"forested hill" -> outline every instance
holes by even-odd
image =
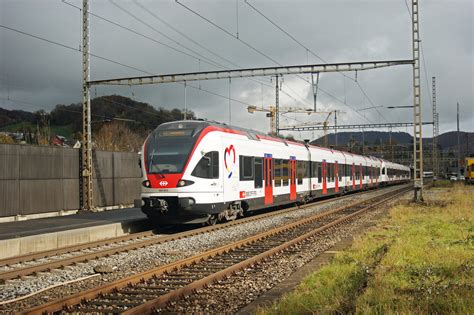
[[[181,110],[177,109],[168,110],[163,108],[156,109],[148,103],[140,102],[134,100],[127,97],[115,95],[96,97],[91,102],[93,127],[101,125],[100,123],[105,121],[118,120],[126,122],[131,129],[140,132],[145,132],[165,122],[178,120],[183,118],[183,114]],[[65,105],[59,104],[51,112],[39,111],[33,113],[25,111],[0,109],[0,129],[10,131],[14,131],[23,132],[25,128],[36,126],[38,124],[44,125],[46,123],[54,130],[62,130],[64,134],[59,134],[68,137],[82,131],[82,104],[76,104]],[[188,111],[188,118],[195,118],[193,113]]]
[[[411,144],[413,140],[412,136],[408,133],[404,132],[397,132],[367,131],[365,132],[338,132],[337,136],[338,146],[346,146],[353,142],[360,144],[364,141],[365,145],[373,145],[388,144],[390,141],[390,137],[392,140],[392,144]],[[438,136],[438,144],[443,149],[450,149],[457,146],[457,132],[453,131],[443,133]],[[465,151],[468,152],[474,151],[474,133],[460,131],[460,142]],[[328,135],[328,143],[334,145],[336,136],[332,133]],[[324,143],[324,138],[322,137],[310,142],[314,144],[321,145]],[[431,144],[433,138],[425,137],[423,139],[425,145]]]

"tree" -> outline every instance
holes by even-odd
[[[114,122],[105,123],[93,136],[93,145],[96,149],[108,151],[114,151],[137,152],[139,151],[145,139],[143,136],[138,133],[134,132],[123,122],[118,122],[114,121]]]
[[[3,144],[13,144],[15,143],[14,139],[9,136],[10,135],[4,134],[0,134],[0,143]]]

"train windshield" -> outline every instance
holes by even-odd
[[[180,173],[182,172],[187,160],[195,142],[195,138],[193,136],[193,129],[186,129],[170,130],[162,130],[154,132],[149,138],[146,145],[146,158],[145,162],[148,173],[158,173],[162,174],[171,173]]]

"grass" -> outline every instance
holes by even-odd
[[[258,314],[356,313],[363,314],[394,314],[443,313],[472,314],[474,309],[474,204],[472,191],[460,184],[452,188],[434,188],[426,193],[430,201],[423,205],[405,203],[391,209],[389,217],[381,222],[371,231],[356,239],[351,248],[337,255],[331,263],[306,278],[295,290],[268,308],[257,310]]]
[[[447,180],[440,179],[442,180],[437,180],[433,181],[433,187],[453,187],[454,185],[453,181]]]

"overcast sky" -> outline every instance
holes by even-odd
[[[90,16],[91,53],[154,74],[162,74],[210,70],[274,66],[274,61],[284,65],[323,63],[313,53],[330,63],[384,60],[411,59],[411,21],[405,0],[335,1],[274,1],[252,0],[248,2],[305,46],[309,52],[274,26],[242,0],[199,1],[179,0],[185,5],[218,25],[235,37],[238,31],[240,41],[202,19],[174,1],[129,0],[94,0],[89,7],[91,12],[143,35],[138,35],[96,17]],[[81,12],[72,6],[82,6],[82,0],[68,0],[69,5],[60,0],[0,0],[0,25],[35,35],[74,48],[69,49],[26,36],[0,27],[0,107],[9,109],[50,110],[55,105],[81,102],[82,57],[79,51],[81,32]],[[426,67],[422,69],[423,121],[431,121],[431,76],[437,76],[437,104],[440,115],[440,133],[456,130],[456,102],[460,102],[462,130],[474,131],[474,89],[473,0],[420,0],[420,27]],[[386,109],[387,106],[412,105],[412,66],[398,66],[389,68],[359,72],[356,78],[362,89],[357,86],[354,73],[346,73],[349,78],[336,73],[321,74],[317,103],[320,110],[338,109],[345,112],[338,116],[338,124],[393,122],[410,122],[413,118],[411,109]],[[268,77],[251,79],[211,81],[191,83],[215,94],[187,86],[187,106],[201,118],[229,122],[229,91],[232,99],[232,124],[269,132],[269,122],[264,113],[247,114],[247,104],[268,106],[275,103],[274,81]],[[92,97],[114,93],[148,102],[156,107],[184,108],[184,87],[181,83],[127,87],[98,87],[92,90]],[[284,76],[280,103],[282,107],[313,107],[313,97],[309,76]],[[91,57],[91,80],[142,75],[146,73]],[[325,115],[287,114],[281,118],[281,126],[322,121]],[[291,132],[299,139],[321,136],[322,132],[310,133]],[[432,136],[432,127],[424,127],[424,136]],[[36,106],[4,100],[9,99],[40,105]],[[247,47],[246,43],[275,61]],[[394,130],[411,132],[413,127]],[[359,110],[375,106],[383,106],[376,109]]]

